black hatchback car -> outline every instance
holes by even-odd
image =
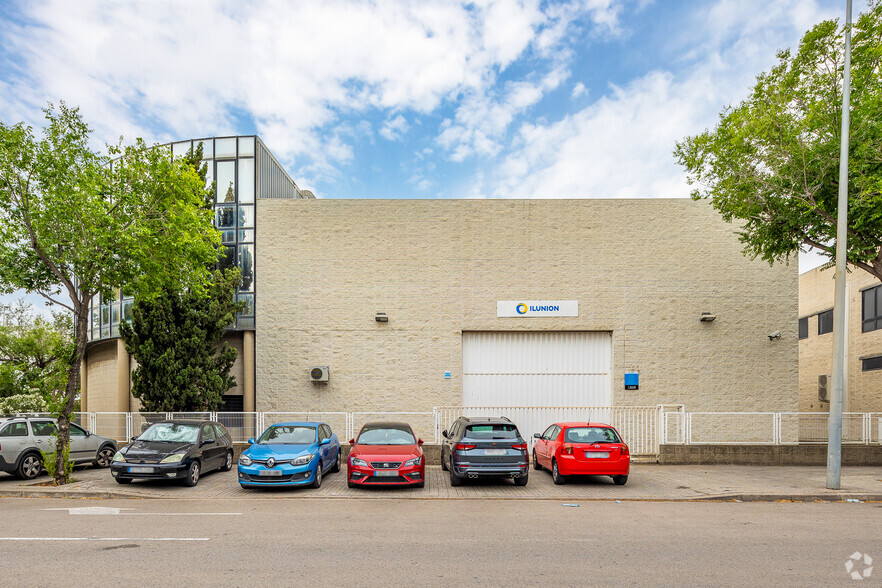
[[[184,420],[169,420],[153,424],[137,437],[133,437],[131,443],[116,453],[111,464],[111,473],[119,484],[128,484],[134,479],[178,479],[188,486],[195,486],[202,474],[215,469],[229,471],[233,465],[233,448],[231,436],[222,424],[212,421]]]
[[[527,444],[512,421],[504,417],[461,417],[453,423],[450,430],[442,433],[441,459],[442,469],[450,472],[450,481],[452,486],[460,486],[466,478],[492,477],[512,478],[516,486],[525,486],[528,481],[528,461]]]

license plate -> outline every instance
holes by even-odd
[[[374,476],[379,477],[394,477],[398,476],[398,470],[375,470]]]
[[[129,467],[128,470],[129,473],[152,473],[154,472],[154,468],[150,467]]]
[[[484,454],[488,456],[494,456],[505,455],[507,450],[503,449],[485,449]]]
[[[283,471],[279,470],[260,470],[258,474],[260,476],[270,476],[268,477],[277,476],[281,476]]]
[[[588,458],[609,458],[609,452],[590,452],[586,451],[585,453],[585,457]]]

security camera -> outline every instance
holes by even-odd
[[[769,340],[778,340],[782,337],[780,331],[776,331],[768,335]]]

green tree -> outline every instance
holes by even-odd
[[[769,71],[759,75],[749,96],[737,106],[724,109],[717,129],[687,138],[676,144],[675,157],[686,168],[689,183],[701,186],[691,192],[694,199],[709,198],[726,221],[741,220],[740,238],[747,254],[770,262],[785,261],[807,246],[816,248],[833,261],[835,254],[844,52],[844,32],[836,21],[824,21],[805,34],[795,54],[788,50],[778,52],[778,63]],[[853,25],[852,79],[850,120],[848,208],[848,262],[882,279],[882,1],[870,0],[868,9]]]
[[[101,155],[89,147],[90,130],[77,109],[61,104],[57,109],[50,104],[44,111],[48,123],[40,140],[34,137],[33,129],[23,123],[11,125],[0,122],[0,291],[20,289],[38,293],[72,313],[74,326],[74,346],[66,361],[67,379],[58,418],[56,484],[68,482],[63,461],[70,438],[69,422],[80,386],[80,363],[86,347],[89,303],[98,292],[109,298],[112,289],[122,287],[147,299],[154,297],[165,287],[189,288],[200,293],[210,273],[206,266],[219,255],[219,235],[213,226],[211,214],[204,206],[206,185],[190,164],[172,158],[167,148],[150,147],[139,139],[133,146],[108,148],[108,155]]]
[[[237,351],[226,343],[220,344],[228,326],[233,323],[236,314],[245,304],[235,302],[235,293],[240,277],[237,268],[215,271],[206,296],[187,290],[183,291],[165,290],[162,295],[149,300],[135,300],[131,324],[120,324],[120,332],[126,342],[126,347],[139,364],[132,375],[134,397],[140,400],[145,411],[200,411],[217,410],[224,394],[237,383],[230,373]]]
[[[31,306],[20,300],[16,303],[0,304],[0,398],[23,396],[39,398],[42,402],[26,402],[22,405],[59,406],[67,380],[67,361],[71,353],[73,344],[73,329],[70,314],[54,312],[51,319],[35,314]],[[20,410],[36,410],[24,408]]]

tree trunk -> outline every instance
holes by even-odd
[[[63,485],[69,482],[65,459],[70,442],[70,422],[73,411],[76,395],[80,387],[80,369],[81,361],[84,355],[87,339],[88,315],[90,295],[80,292],[80,299],[76,303],[74,316],[75,324],[75,346],[68,368],[68,378],[63,400],[62,408],[57,419],[57,435],[55,457],[55,485]]]

